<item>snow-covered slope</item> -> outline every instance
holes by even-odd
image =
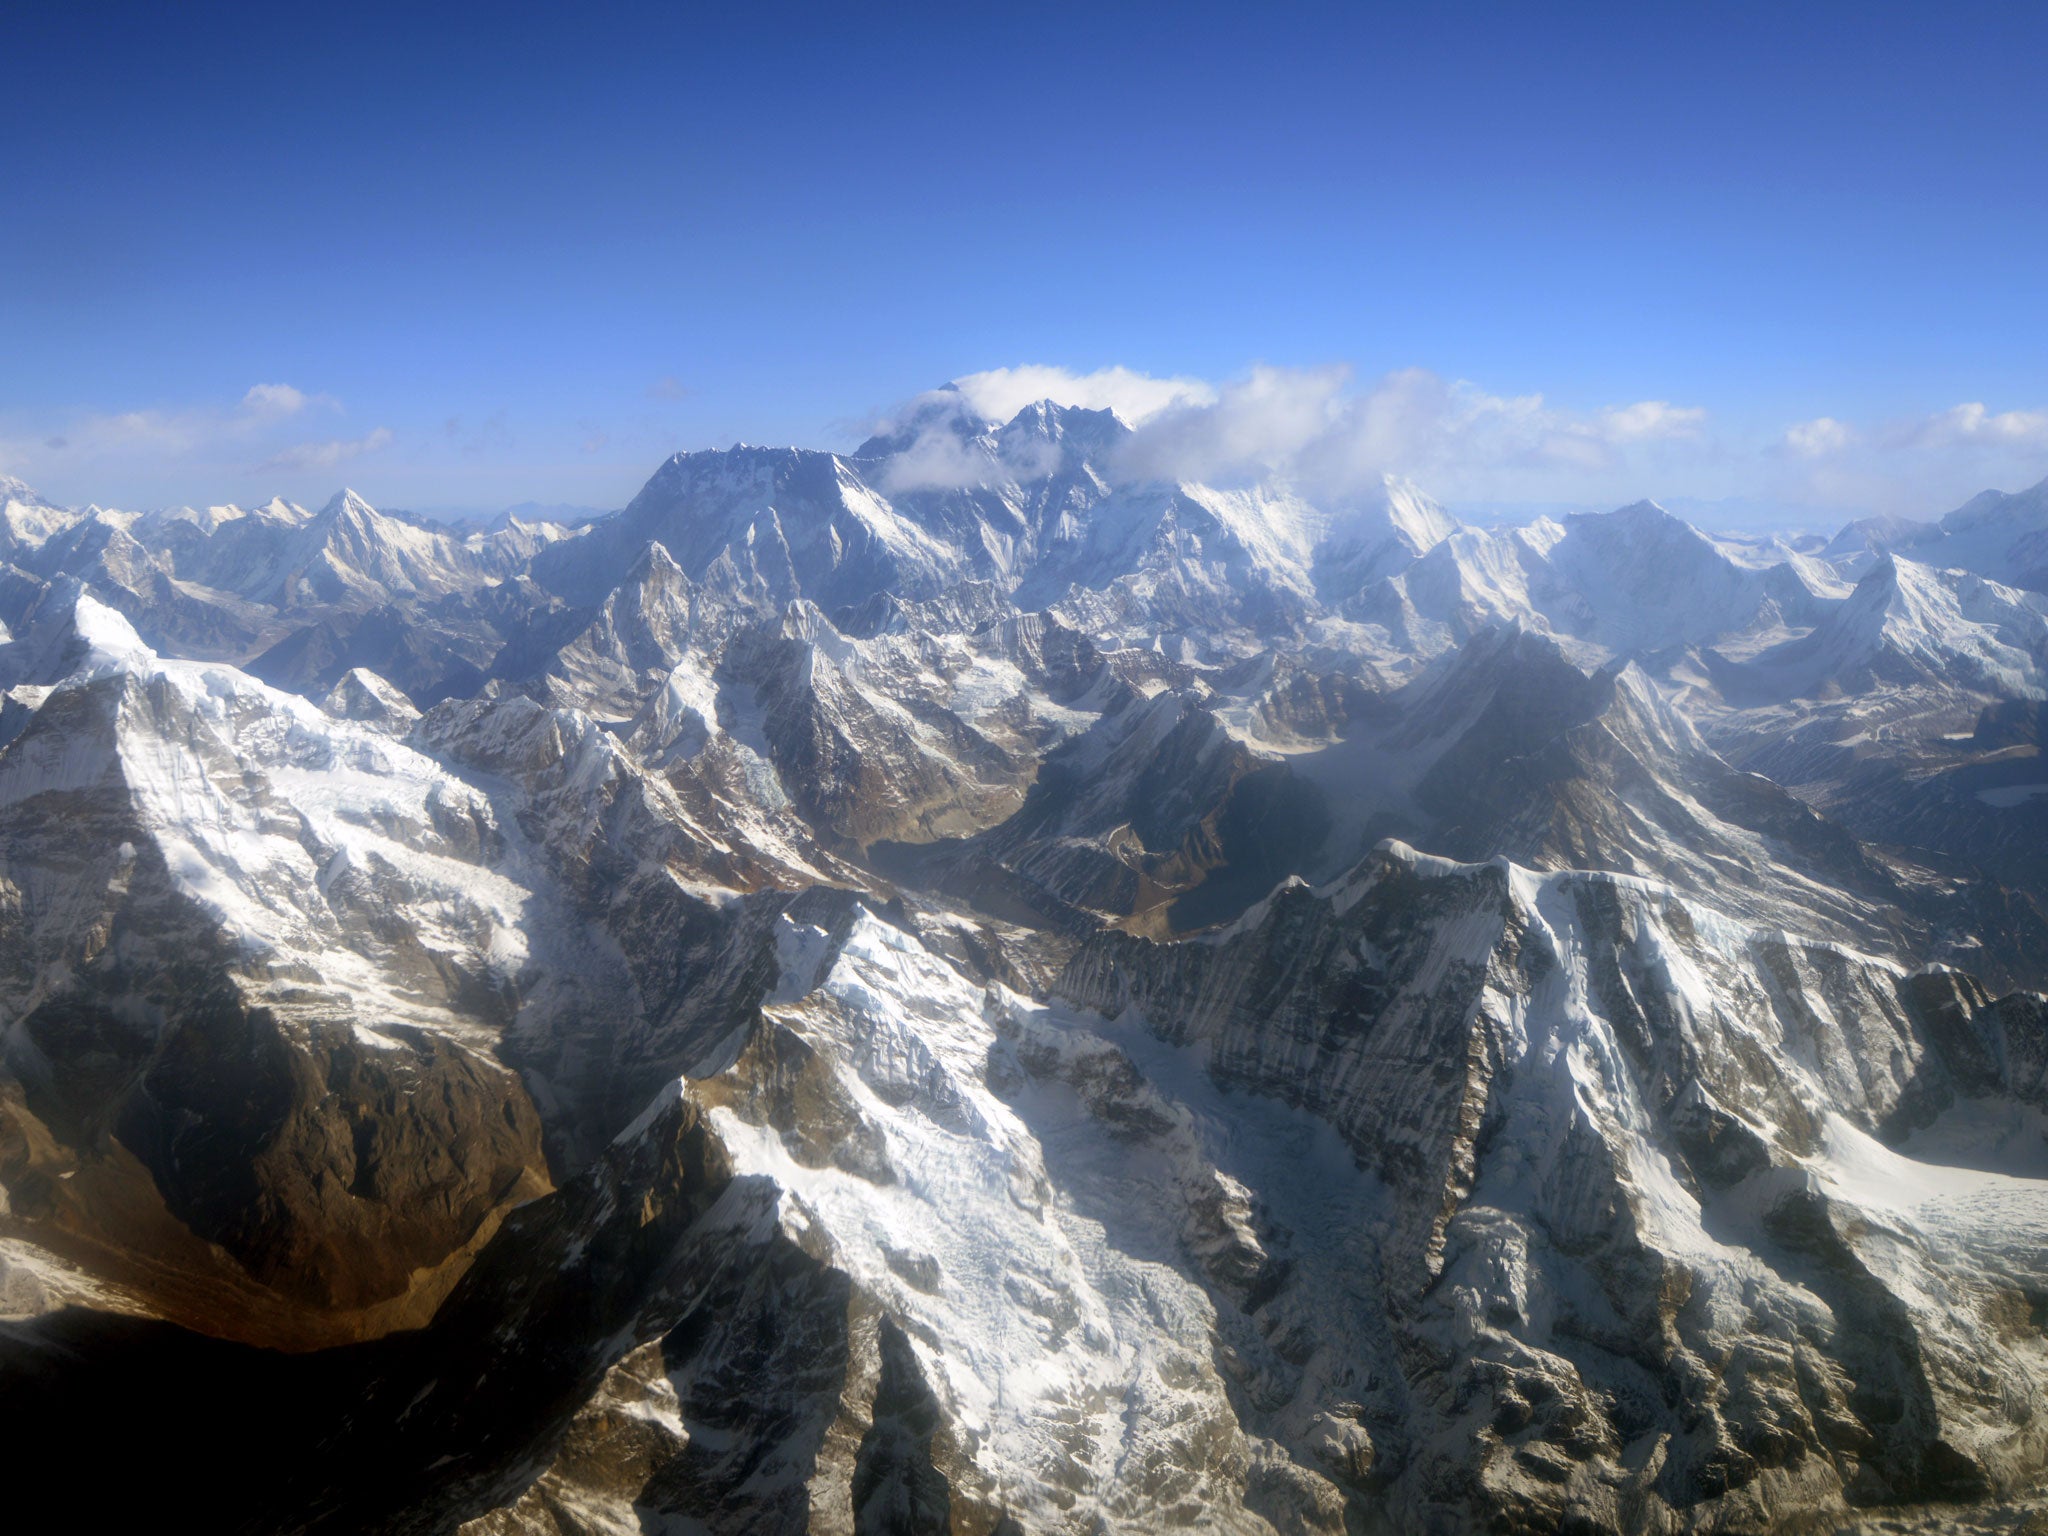
[[[1459,525],[1415,483],[1388,475],[1377,493],[1335,510],[1329,517],[1322,547],[1315,552],[1315,578],[1322,592],[1340,598],[1397,572],[1453,535]]]
[[[2047,1061],[2039,999],[1989,1000],[1953,973],[1909,973],[1857,953],[1744,926],[1644,881],[1447,863],[1392,844],[1325,891],[1287,887],[1226,936],[1170,946],[1109,935],[1082,949],[1046,1003],[972,980],[905,929],[848,900],[776,919],[774,985],[720,1058],[668,1085],[561,1191],[515,1214],[414,1352],[385,1352],[327,1446],[329,1528],[425,1529],[466,1516],[477,1533],[686,1522],[706,1531],[916,1529],[1335,1531],[1561,1525],[1568,1515],[1620,1529],[1847,1520],[1868,1504],[1983,1500],[2021,1489],[2041,1460],[2039,1331],[1982,1324],[2025,1308],[2044,1264],[2041,1159],[1995,1168],[2001,1129],[2040,1112]],[[551,1432],[506,1427],[504,1403],[534,1403]],[[460,1470],[430,1476],[435,1446],[460,1447]]]
[[[2048,600],[1962,571],[1945,571],[1886,553],[1861,578],[1849,599],[1808,634],[1756,657],[1759,672],[1779,672],[1791,687],[1810,695],[1830,688],[1862,693],[1873,686],[1933,683],[1961,692],[2006,697],[2041,697],[2048,688]]]
[[[659,542],[693,582],[713,582],[776,604],[803,596],[828,606],[858,602],[881,590],[926,597],[965,571],[959,554],[910,521],[863,481],[851,464],[832,454],[741,446],[726,451],[676,455],[661,468],[623,512],[533,562],[536,580],[580,603],[598,601],[649,542]]]
[[[1790,628],[1802,632],[1846,597],[1848,588],[1820,563],[1796,556],[1761,565],[1737,561],[1700,532],[1647,501],[1609,514],[1574,516],[1562,524],[1545,519],[1517,529],[1457,531],[1440,540],[1418,559],[1348,600],[1344,609],[1382,635],[1395,655],[1434,657],[1502,621],[1521,623],[1579,641],[1601,656],[1650,656],[1684,646],[1714,643],[1747,649]]]
[[[21,565],[34,556],[51,537],[75,525],[82,515],[53,506],[31,487],[14,477],[0,477],[0,556],[12,564]]]
[[[1850,525],[1828,550],[1828,555],[1854,563],[1872,554],[1890,551],[1938,568],[1966,570],[2008,586],[2037,591],[2048,589],[2048,483],[2044,481],[2016,494],[1987,490],[1933,523],[1902,519],[1867,519]]]

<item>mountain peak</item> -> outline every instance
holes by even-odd
[[[658,540],[649,539],[628,570],[625,585],[639,585],[653,579],[665,582],[687,581],[687,576],[665,545]]]
[[[854,450],[851,457],[857,460],[889,457],[906,451],[926,437],[942,433],[964,443],[994,432],[999,425],[976,412],[956,385],[950,383],[919,396],[897,416],[878,424],[874,432]]]
[[[1085,451],[1095,451],[1130,433],[1131,429],[1113,409],[1063,405],[1048,398],[1028,404],[1017,412],[995,435],[1005,439],[1028,432],[1054,441],[1077,439]]]
[[[309,520],[312,514],[297,504],[286,501],[280,496],[274,496],[253,510],[252,514],[279,522],[299,523]]]
[[[96,660],[116,660],[137,655],[153,655],[125,616],[99,599],[74,579],[67,578],[58,584],[53,617],[67,626],[89,650]]]
[[[23,481],[13,476],[0,475],[0,504],[18,502],[33,506],[51,506],[42,495]]]
[[[1881,514],[1855,520],[1844,526],[1824,548],[1823,555],[1833,558],[1853,555],[1859,552],[1912,547],[1941,537],[1941,525],[1934,522],[1910,519],[1895,515]]]
[[[399,734],[420,718],[421,712],[400,689],[371,670],[360,666],[349,669],[320,701],[320,707],[333,717],[377,725]]]
[[[349,488],[342,488],[322,507],[320,515],[338,517],[372,517],[378,515],[373,507],[357,493]]]
[[[338,492],[320,513],[85,515],[9,504],[1,517],[0,776],[0,1138],[31,1156],[0,1156],[0,1380],[71,1393],[29,1430],[74,1440],[81,1412],[134,1388],[186,1467],[265,1429],[296,1448],[222,1525],[277,1530],[311,1507],[340,1529],[510,1524],[572,1506],[586,1526],[854,1524],[1177,1527],[1196,1504],[1220,1527],[1526,1529],[1828,1524],[1855,1499],[1918,1496],[1892,1469],[2039,1481],[2048,1380],[2027,1300],[2048,1293],[2039,999],[1934,1016],[1912,996],[1926,962],[1981,953],[1986,988],[2048,979],[2041,827],[2048,598],[1887,554],[1836,567],[1740,553],[1649,501],[1560,523],[1463,528],[1409,480],[1372,475],[1335,502],[1271,481],[1217,487],[1115,474],[1128,428],[1114,413],[1039,400],[992,424],[972,386],[925,397],[872,457],[744,446],[669,457],[630,506],[571,539],[487,535]],[[20,1255],[41,1228],[160,1318],[19,1317]],[[344,1368],[259,1359],[251,1344],[354,1341]],[[1954,1128],[1981,1119],[1988,1166],[1958,1160]],[[200,1408],[185,1403],[210,1359],[230,1362]],[[1142,1457],[1078,1458],[1074,1445],[1141,1445]]]
[[[1589,539],[1598,546],[1611,547],[1620,542],[1630,549],[1684,552],[1687,557],[1710,556],[1715,564],[1732,564],[1722,550],[1699,528],[1654,501],[1644,499],[1604,513],[1576,513],[1564,519],[1569,534],[1581,541]]]
[[[2011,524],[2034,524],[2048,518],[2048,478],[2025,489],[2010,493],[1993,490],[1983,491],[1941,519],[1939,526],[1944,533],[1954,535]]]
[[[1644,498],[1602,514],[1579,514],[1585,518],[1606,518],[1618,525],[1664,526],[1679,525],[1691,530],[1693,526],[1669,511],[1653,499]]]
[[[1390,525],[1417,553],[1425,552],[1456,532],[1458,524],[1436,500],[1411,479],[1388,473],[1381,478],[1383,503]]]
[[[28,616],[28,623],[12,641],[0,647],[0,686],[53,685],[75,675],[124,665],[154,656],[126,617],[94,596],[80,579],[66,575],[50,584]]]
[[[1011,425],[1027,422],[1052,423],[1057,421],[1062,408],[1048,397],[1030,403],[1019,409],[1011,419]]]

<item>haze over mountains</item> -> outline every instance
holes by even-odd
[[[367,505],[66,509],[0,481],[0,1387],[48,1405],[11,1448],[55,1467],[119,1458],[135,1512],[204,1507],[224,1531],[953,1532],[1815,1529],[1865,1513],[1932,1529],[1995,1519],[2048,1473],[2048,485],[1808,540],[1710,536],[1650,503],[1513,527],[1465,527],[1404,480],[1346,499],[1132,478],[1117,416],[1041,402],[997,423],[945,391],[850,455],[745,446],[671,457],[617,514],[449,527]]]

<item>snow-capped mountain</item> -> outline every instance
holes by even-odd
[[[1827,553],[1853,568],[1888,550],[1936,568],[1969,571],[2014,588],[2048,592],[2048,479],[2027,489],[2013,494],[1989,489],[1934,522],[1899,518],[1875,518],[1852,523],[1828,548]]]
[[[1794,675],[1799,690],[1810,695],[1825,689],[1864,691],[1876,682],[1900,685],[1929,682],[1960,691],[2006,697],[2038,697],[2048,692],[2048,596],[2015,590],[1964,571],[1938,569],[1885,552],[1873,563],[1847,599],[1809,632],[1755,658],[1758,669],[1783,668]]]
[[[1717,541],[1651,503],[1513,528],[1468,526],[1397,478],[1327,504],[1286,483],[1214,486],[1146,478],[1117,415],[1040,403],[995,423],[943,390],[848,453],[745,447],[674,455],[618,514],[457,528],[368,505],[69,510],[0,483],[0,1401],[43,1405],[8,1434],[23,1467],[77,1469],[106,1445],[76,1428],[121,1401],[127,1476],[100,1503],[110,1524],[157,1522],[197,1485],[222,1530],[469,1533],[1646,1531],[2015,1528],[2048,1470],[2048,888],[2048,606],[2030,572],[2040,490],[1813,541]]]
[[[1750,646],[1811,625],[1846,596],[1848,588],[1825,564],[1795,555],[1759,566],[1739,562],[1707,536],[1647,501],[1608,514],[1572,516],[1563,524],[1545,518],[1521,529],[1453,531],[1399,570],[1350,597],[1345,610],[1365,622],[1395,658],[1438,655],[1501,622],[1518,622],[1582,642],[1601,656],[1647,656],[1691,645]]]

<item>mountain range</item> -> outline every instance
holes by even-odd
[[[1509,527],[1469,527],[1398,478],[1341,498],[1138,477],[1119,417],[1042,402],[996,423],[947,390],[850,454],[747,446],[674,455],[618,513],[445,525],[338,494],[323,507],[63,508],[0,480],[0,1386],[10,1451],[102,1529],[200,1513],[218,1531],[564,1533],[1612,1532],[2022,1529],[2048,1466],[2048,483],[1924,521],[1864,520],[1825,542],[1715,537],[1649,503]]]

